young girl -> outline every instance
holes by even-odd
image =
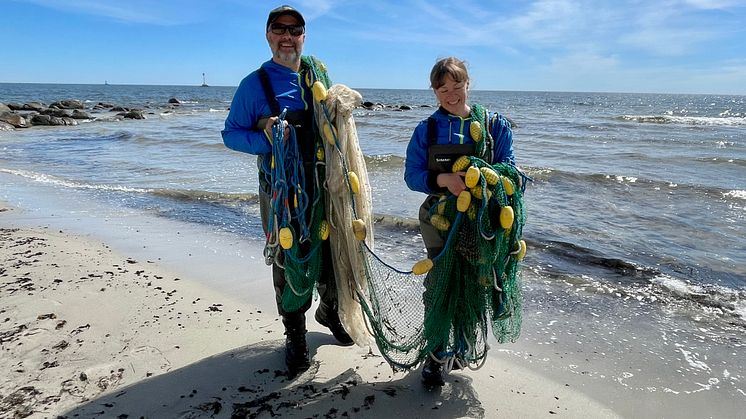
[[[465,183],[463,171],[452,172],[453,161],[460,156],[474,156],[489,164],[504,163],[514,164],[512,134],[509,122],[504,118],[489,112],[482,106],[468,103],[470,79],[464,62],[454,57],[438,60],[430,73],[430,83],[440,106],[428,119],[420,122],[414,132],[407,149],[404,178],[409,188],[429,195],[420,207],[419,216],[421,233],[430,259],[436,258],[444,249],[446,235],[443,229],[434,227],[431,220],[432,208],[444,196],[458,196],[469,189]],[[461,292],[462,283],[467,280],[465,271],[457,269],[446,275],[437,275],[438,269],[444,269],[437,261],[425,280],[426,291],[423,296],[425,307],[425,337],[427,341],[425,353],[429,353],[422,371],[423,382],[429,386],[440,386],[444,384],[442,366],[452,358],[458,358],[459,350],[456,343],[460,338],[451,330],[427,328],[432,316],[460,316],[457,308],[446,313],[443,293]],[[459,234],[456,239],[460,241],[476,240]],[[461,362],[452,362],[456,368],[461,367]],[[478,318],[485,313],[475,313]],[[443,323],[452,321],[443,318]]]

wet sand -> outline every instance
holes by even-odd
[[[0,368],[0,417],[115,417],[119,418],[284,417],[426,417],[430,418],[483,417],[618,417],[615,413],[565,383],[554,381],[499,356],[477,371],[453,372],[442,389],[428,390],[420,384],[419,371],[394,373],[374,348],[337,346],[331,334],[308,317],[308,339],[313,367],[299,377],[289,378],[283,362],[284,334],[276,312],[249,304],[249,300],[274,298],[269,280],[249,298],[205,286],[204,278],[190,276],[190,265],[171,271],[158,263],[158,257],[144,258],[121,254],[93,237],[57,230],[40,221],[38,226],[17,228],[2,219],[16,209],[0,204]],[[246,271],[260,281],[267,269],[258,258]]]

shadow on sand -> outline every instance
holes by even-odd
[[[397,416],[401,418],[478,418],[484,416],[484,410],[467,376],[451,376],[443,389],[428,390],[423,387],[418,372],[408,373],[401,378],[385,382],[366,383],[357,372],[366,362],[355,365],[335,377],[325,378],[318,375],[320,364],[314,359],[310,370],[292,379],[288,379],[284,363],[284,341],[276,340],[253,344],[207,358],[182,368],[144,380],[97,399],[91,400],[60,416],[66,418],[94,417],[117,418],[246,418],[273,417],[318,417],[323,418],[368,417],[380,419]],[[308,340],[311,349],[331,343],[330,336],[309,331]]]

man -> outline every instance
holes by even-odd
[[[292,124],[297,142],[305,180],[291,196],[308,196],[308,202],[317,204],[316,210],[325,212],[323,195],[323,165],[314,164],[320,138],[314,126],[311,82],[321,74],[328,81],[323,65],[316,58],[301,56],[305,39],[305,20],[299,11],[284,4],[270,12],[266,24],[266,38],[272,53],[272,58],[242,80],[234,96],[222,135],[225,145],[234,150],[257,155],[259,171],[259,192],[262,220],[265,233],[273,226],[270,176],[272,156],[273,127],[282,111],[287,110],[283,125],[284,141],[288,141]],[[299,260],[279,251],[267,260],[271,263],[278,311],[285,327],[286,341],[286,362],[290,377],[310,367],[306,338],[305,312],[311,307],[311,291],[301,300],[300,308],[283,302],[283,295],[297,296],[298,284],[293,283],[296,270],[287,269],[287,264]],[[310,278],[316,285],[321,301],[315,315],[317,321],[330,329],[341,345],[347,346],[354,343],[339,321],[335,280],[328,240],[316,247],[300,243],[295,250],[305,257],[318,250],[321,261],[317,278]],[[301,224],[308,223],[313,212],[310,205],[303,211],[290,199],[291,210],[297,210],[289,223],[298,235]]]

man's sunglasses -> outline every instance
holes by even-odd
[[[272,23],[270,26],[270,30],[273,34],[278,35],[283,35],[287,31],[290,35],[298,37],[304,33],[305,29],[303,25],[286,25],[278,23]]]

